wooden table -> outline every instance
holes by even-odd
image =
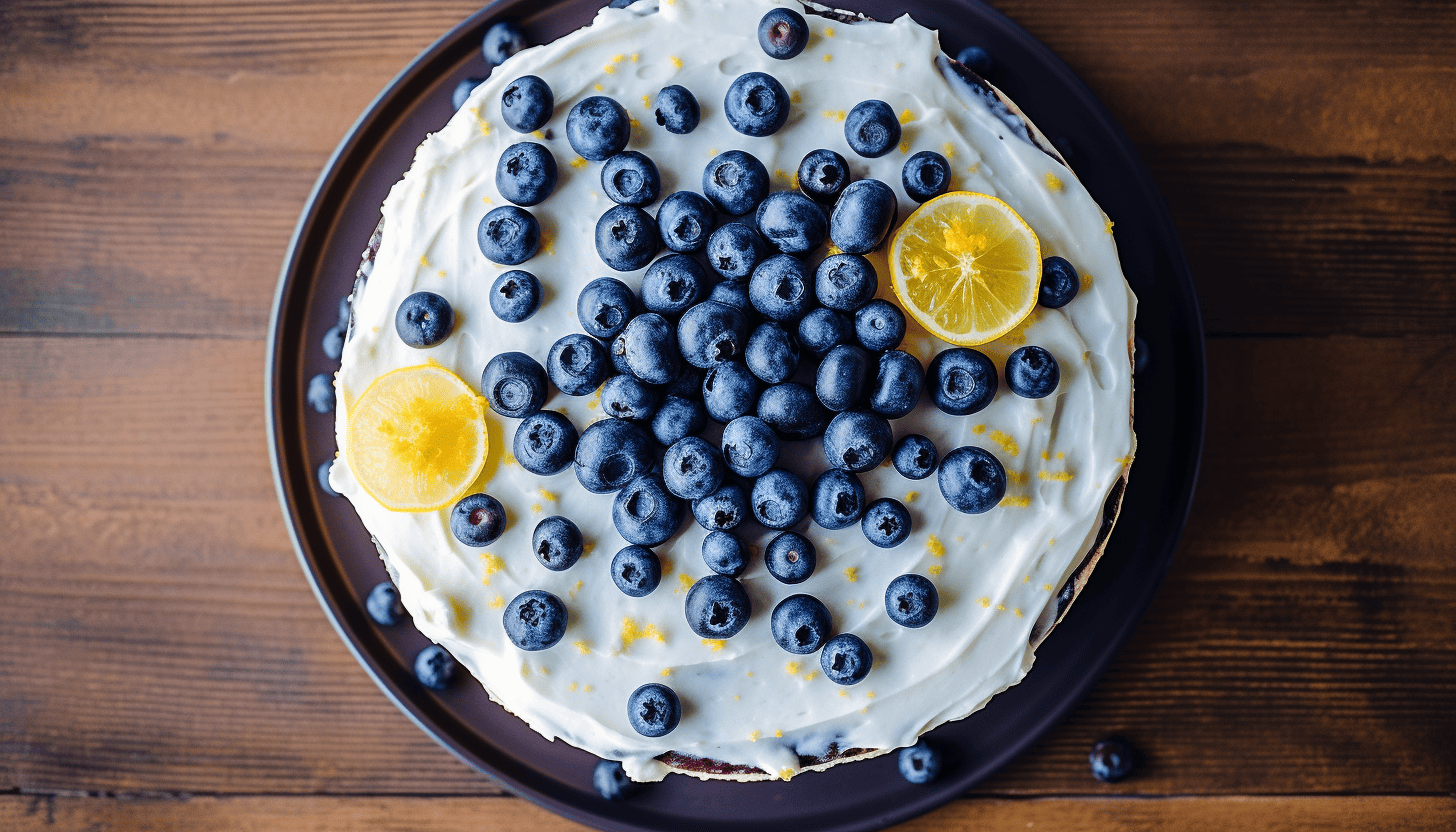
[[[263,359],[269,303],[292,226],[327,155],[371,97],[424,46],[476,8],[473,2],[88,3],[77,0],[13,0],[0,6],[0,500],[0,824],[7,829],[563,829],[571,825],[509,795],[441,750],[382,697],[326,622],[293,555],[272,487],[264,434]],[[1110,107],[1139,146],[1172,207],[1201,293],[1209,339],[1209,429],[1202,482],[1181,554],[1138,634],[1074,715],[988,783],[906,829],[1450,829],[1456,826],[1456,177],[1456,6],[1443,2],[1009,0],[997,4],[1067,60]],[[1092,741],[1116,732],[1132,738],[1146,759],[1132,780],[1110,787],[1089,777],[1085,755]]]

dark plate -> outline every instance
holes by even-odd
[[[386,573],[351,505],[321,491],[315,471],[335,454],[333,415],[316,414],[305,402],[309,378],[337,369],[320,348],[379,217],[381,201],[410,164],[415,147],[449,118],[452,87],[463,77],[486,74],[478,46],[487,24],[503,17],[523,23],[534,44],[551,40],[589,22],[602,0],[518,1],[496,3],[458,26],[413,62],[371,104],[329,161],[297,226],[278,286],[270,333],[268,421],[277,489],[299,556],[324,608],[355,655],[398,706],[449,750],[516,793],[573,820],[610,830],[732,829],[747,826],[798,831],[878,829],[931,810],[983,779],[1030,745],[1076,705],[1135,627],[1170,563],[1191,500],[1202,445],[1205,376],[1201,319],[1184,256],[1164,203],[1130,142],[1103,107],[1065,64],[1016,24],[980,2],[835,3],[865,9],[884,21],[906,12],[939,31],[949,50],[974,41],[986,47],[998,62],[990,76],[1049,137],[1070,141],[1072,166],[1112,219],[1125,272],[1139,299],[1137,333],[1147,346],[1148,363],[1137,376],[1135,415],[1139,443],[1120,523],[1080,600],[1040,649],[1035,667],[1022,683],[997,697],[981,712],[933,731],[933,739],[955,749],[959,762],[934,786],[909,786],[898,776],[894,754],[780,782],[741,784],[672,776],[627,803],[607,803],[590,786],[595,757],[560,742],[547,742],[491,701],[472,679],[439,694],[424,689],[411,674],[412,657],[428,642],[411,627],[380,628],[367,617],[361,599]]]

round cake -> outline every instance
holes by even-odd
[[[776,0],[641,0],[624,8],[604,8],[589,27],[506,59],[438,133],[429,136],[388,198],[361,267],[337,383],[339,450],[329,483],[356,506],[418,630],[448,650],[499,703],[542,735],[621,763],[632,780],[658,780],[671,771],[743,780],[782,777],[911,745],[935,726],[970,715],[1027,674],[1038,646],[1084,583],[1112,528],[1134,450],[1130,346],[1136,301],[1121,272],[1110,222],[1044,136],[999,91],[941,52],[936,34],[905,17],[888,24]],[[950,172],[934,191],[1004,207],[1033,231],[1041,257],[1062,259],[1076,280],[1055,308],[1044,301],[1001,336],[968,350],[932,336],[912,309],[900,340],[878,328],[908,306],[892,284],[895,229],[930,197],[910,160],[930,159]],[[466,382],[482,398],[488,451],[479,473],[444,506],[403,505],[360,482],[378,463],[357,438],[368,409],[401,405],[378,391],[418,376],[421,386]],[[734,351],[693,355],[697,327],[722,302],[756,334],[770,329],[798,360],[776,370]],[[529,363],[548,368],[595,335],[607,363],[605,384],[530,383]],[[970,351],[990,367],[992,396],[972,408],[945,407],[935,392]],[[667,197],[706,189],[713,217],[730,255],[712,260]],[[875,301],[846,300],[814,278],[828,256],[871,265]],[[527,417],[533,431],[566,423],[578,439],[569,463],[516,458]],[[792,57],[773,57],[758,24],[779,7],[801,13],[809,31]],[[826,196],[800,178],[801,163],[815,150],[834,151],[847,182],[872,184]],[[803,327],[822,302],[852,326],[847,345],[816,358]],[[844,522],[821,522],[813,504],[821,481],[857,481],[863,494]],[[727,473],[684,482],[689,460],[724,463],[724,420],[757,415],[772,435],[735,430]],[[712,413],[667,448],[652,419],[675,398]],[[721,166],[737,150],[762,164],[770,197],[723,185]],[[863,211],[842,203],[872,187],[891,194],[887,229],[865,244]],[[632,290],[630,323],[592,318],[606,276]],[[700,279],[684,299],[650,270],[668,257],[688,257]],[[1054,359],[1050,392],[1005,371],[1030,349]],[[885,405],[890,351],[912,377],[916,399]],[[627,142],[602,148],[601,98],[627,113]],[[630,484],[602,482],[605,458],[615,453],[650,464]],[[869,147],[860,126],[875,110],[886,104],[896,127],[883,147]],[[898,443],[928,440],[934,451],[897,467],[885,452],[884,424]],[[1002,470],[993,504],[970,504],[957,484]],[[822,202],[819,218],[774,224],[777,201],[800,211],[801,192]],[[764,276],[776,269],[807,276],[811,296],[801,302]],[[521,105],[522,79],[534,75],[550,92],[544,112]],[[784,646],[784,620],[812,637],[809,651]],[[764,107],[749,82],[775,93],[777,82],[787,107]],[[747,567],[704,556],[741,546]],[[771,456],[767,472],[741,459],[744,448]],[[933,600],[906,613],[906,586]],[[622,324],[647,334],[623,347]],[[501,220],[526,229],[503,242]],[[663,238],[623,240],[622,227]],[[743,228],[760,236],[728,246]],[[642,505],[662,508],[646,524]]]

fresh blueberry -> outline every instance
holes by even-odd
[[[623,357],[630,372],[639,379],[650,384],[664,385],[672,382],[679,374],[682,363],[676,340],[675,328],[667,319],[654,312],[647,312],[633,318],[611,345],[612,352]]]
[[[985,77],[993,66],[993,61],[988,51],[980,46],[966,46],[956,56],[957,61],[978,75]]]
[[[855,332],[857,339],[865,348],[876,352],[895,349],[903,339],[906,329],[906,320],[904,314],[894,303],[881,299],[873,299],[858,309],[854,314]]]
[[[741,75],[732,82],[724,98],[724,114],[728,122],[735,130],[748,136],[761,137],[770,135],[778,131],[787,121],[791,108],[789,93],[778,80],[764,72],[750,72]]]
[[[939,460],[937,450],[931,439],[919,434],[910,434],[901,438],[895,446],[892,455],[893,464],[898,472],[909,479],[918,480],[926,478],[935,472]]]
[[[484,547],[497,540],[506,528],[507,519],[504,508],[498,500],[485,493],[474,493],[463,498],[453,506],[450,516],[450,531],[460,543],[472,547]]]
[[[807,580],[814,570],[817,562],[816,550],[813,544],[806,536],[793,532],[783,532],[774,538],[765,549],[765,565],[771,575],[782,583],[789,584],[797,584]]]
[[[509,640],[520,649],[528,651],[538,651],[550,648],[560,641],[564,634],[568,623],[568,610],[559,598],[552,594],[541,590],[528,590],[516,596],[507,606],[503,615],[503,626]]]
[[[511,323],[520,323],[530,318],[539,308],[542,296],[542,288],[538,279],[531,273],[521,270],[511,270],[500,274],[492,284],[489,301],[490,306],[495,315],[503,321]]]
[[[524,209],[514,205],[496,207],[486,214],[479,224],[477,238],[479,248],[490,261],[503,265],[518,265],[528,260],[537,253],[540,243],[540,228],[534,216]]]
[[[773,610],[770,622],[772,635],[777,644],[787,652],[802,655],[811,654],[820,649],[829,638],[832,627],[831,615],[824,604],[812,596],[804,594],[795,594],[781,601]]]
[[[671,688],[658,683],[649,683],[638,688],[628,697],[627,710],[629,723],[639,734],[649,737],[659,737],[670,733],[679,723],[681,716],[681,706],[679,698]]]
[[[499,21],[490,27],[483,38],[482,49],[485,60],[492,65],[500,65],[507,59],[527,47],[526,35],[516,24],[506,21]]]
[[[730,150],[716,156],[704,169],[702,180],[702,192],[719,209],[730,215],[739,216],[752,212],[769,192],[770,186],[768,172],[763,163],[749,153],[739,150]]]
[[[768,384],[777,384],[788,380],[797,371],[799,355],[797,339],[783,326],[776,322],[770,321],[759,325],[750,336],[745,354],[745,362],[754,375]]]
[[[741,487],[734,483],[725,483],[714,493],[698,500],[692,502],[692,511],[695,519],[706,531],[730,531],[742,522],[749,514],[748,499]]]
[[[452,106],[457,110],[463,107],[468,100],[472,92],[488,79],[480,77],[470,77],[462,80],[456,85],[452,94]]]
[[[742,360],[734,359],[717,363],[706,371],[702,387],[703,401],[709,416],[715,420],[725,424],[754,411],[759,395],[760,383]]]
[[[707,419],[706,409],[700,402],[669,395],[654,413],[651,425],[652,434],[662,446],[670,446],[686,437],[698,434],[705,427]]]
[[[839,154],[829,149],[817,149],[809,153],[803,158],[797,171],[798,186],[803,193],[821,205],[833,205],[850,181],[848,162]]]
[[[918,204],[947,192],[951,183],[951,172],[948,160],[942,154],[932,151],[921,151],[914,154],[907,160],[902,168],[902,184],[907,195]]]
[[[927,373],[926,383],[936,406],[946,413],[959,416],[977,413],[992,402],[998,387],[996,368],[988,357],[976,350],[964,347],[955,347],[940,352],[932,360]]]
[[[831,468],[821,473],[815,480],[814,487],[812,515],[815,523],[828,530],[836,530],[848,527],[859,520],[863,513],[865,502],[865,491],[859,479],[853,474],[837,468]]]
[[[786,254],[803,254],[818,248],[824,241],[827,235],[827,217],[819,206],[803,194],[792,191],[771,192],[760,204],[755,215],[755,222],[760,233],[771,246]]]
[[[793,10],[785,8],[776,8],[765,14],[759,23],[757,32],[759,44],[766,54],[775,59],[786,60],[795,57],[802,52],[809,40],[809,28],[803,16]]]
[[[725,575],[715,574],[700,579],[689,589],[685,605],[685,613],[688,625],[700,637],[710,639],[726,639],[738,633],[747,623],[751,614],[751,603],[747,593],[738,581]]]
[[[847,116],[844,128],[845,138],[851,149],[862,157],[875,158],[885,155],[899,143],[901,138],[901,126],[893,110],[887,102],[871,99],[857,104]]]
[[[884,183],[874,179],[862,179],[848,185],[837,201],[830,216],[829,235],[835,246],[845,253],[865,254],[880,246],[896,223],[898,216],[898,204],[894,192]]]
[[[801,319],[798,325],[799,341],[804,350],[817,357],[822,356],[835,346],[855,342],[852,321],[846,314],[832,309],[820,307],[811,311]]]
[[[615,205],[602,214],[596,225],[595,234],[596,249],[603,262],[616,271],[633,271],[647,265],[661,248],[661,238],[655,221],[650,214],[637,207],[628,205]]]
[[[508,352],[497,355],[488,362],[482,375],[481,390],[493,411],[508,418],[520,418],[541,409],[546,397],[547,377],[544,369],[530,356],[520,352]]]
[[[324,461],[317,469],[316,475],[320,488],[326,495],[336,497],[341,496],[331,485],[329,481],[333,460],[332,459]]]
[[[689,436],[678,441],[668,448],[663,457],[663,480],[668,491],[681,498],[692,500],[704,497],[716,490],[722,483],[725,473],[724,461],[719,450],[701,437]]]
[[[834,347],[822,360],[816,371],[816,394],[825,407],[832,411],[841,412],[860,405],[865,399],[870,368],[870,356],[860,347],[845,344]]]
[[[749,285],[749,299],[756,310],[768,319],[780,321],[791,321],[799,319],[811,309],[814,303],[813,283],[808,268],[801,260],[786,254],[778,254],[766,259],[754,269]]]
[[[725,280],[715,285],[709,295],[708,299],[739,309],[748,315],[756,316],[757,314],[749,300],[747,282],[729,281]]]
[[[546,369],[551,382],[565,394],[575,396],[587,395],[595,391],[606,378],[609,365],[607,351],[599,341],[581,333],[571,333],[557,340],[548,353]]]
[[[328,329],[322,339],[322,349],[325,355],[331,360],[339,360],[346,339],[347,327],[337,325]]]
[[[665,198],[658,209],[657,220],[663,244],[673,251],[683,253],[697,252],[705,247],[716,222],[715,212],[710,202],[699,194],[689,191],[677,191]]]
[[[692,132],[699,123],[701,113],[699,105],[694,95],[684,87],[679,85],[671,85],[660,89],[653,105],[655,119],[659,125],[665,127],[671,134],[684,135]]]
[[[770,386],[760,395],[756,415],[766,423],[783,439],[792,440],[812,438],[823,433],[830,419],[830,414],[819,401],[812,389],[795,382],[786,383]]]
[[[975,446],[965,446],[951,451],[941,462],[938,473],[938,484],[943,495],[952,508],[967,514],[979,514],[987,512],[1000,503],[1006,492],[1007,477],[1004,467],[992,453]]]
[[[576,311],[579,322],[587,334],[606,341],[614,339],[638,312],[638,301],[636,296],[626,284],[614,277],[601,277],[591,281],[582,290],[577,300]]]
[[[890,418],[898,418],[907,415],[918,403],[923,389],[925,374],[918,360],[907,352],[896,350],[890,350],[880,355],[869,407],[875,412]]]
[[[869,673],[873,664],[873,656],[867,644],[855,634],[843,633],[829,640],[822,649],[820,665],[827,678],[840,685],[853,685],[863,680]]]
[[[1094,777],[1104,782],[1117,782],[1123,780],[1132,773],[1135,762],[1135,752],[1129,743],[1119,738],[1113,738],[1097,742],[1089,754],[1089,763]]]
[[[663,388],[664,395],[696,402],[701,402],[701,392],[702,372],[688,364],[683,363],[676,378]]]
[[[644,275],[641,286],[642,303],[646,309],[666,316],[677,317],[699,301],[706,292],[708,281],[707,274],[697,260],[686,255],[674,253],[660,258],[651,264]]]
[[[601,169],[601,185],[606,196],[614,202],[625,205],[644,206],[656,201],[660,190],[660,179],[657,167],[648,156],[636,151],[624,151],[609,158]]]
[[[757,416],[745,415],[732,420],[725,427],[722,434],[722,453],[728,469],[734,473],[747,478],[756,478],[766,473],[777,461],[779,453],[779,439],[769,425]]]
[[[774,468],[755,480],[750,497],[750,506],[754,517],[765,527],[778,530],[785,529],[798,523],[808,513],[808,489],[798,476],[783,468]]]
[[[702,546],[702,554],[705,564],[715,573],[736,578],[747,568],[747,550],[741,540],[730,532],[712,531],[705,536]]]
[[[654,414],[659,400],[659,391],[629,373],[610,377],[602,386],[600,405],[606,414],[617,419],[636,421],[650,420]]]
[[[598,762],[593,772],[593,785],[604,799],[611,801],[625,800],[640,790],[641,784],[631,780],[626,774],[621,762],[603,759]],[[621,8],[633,0],[613,0],[612,8]],[[619,1],[624,4],[619,6]]]
[[[311,378],[308,386],[306,398],[310,406],[318,413],[327,413],[333,411],[336,405],[336,395],[331,376],[327,374],[317,374]]]
[[[652,550],[638,545],[630,545],[618,551],[610,565],[612,579],[619,590],[631,597],[643,597],[655,590],[660,582],[662,572],[659,558]]]
[[[679,321],[677,333],[681,355],[689,364],[701,369],[708,369],[718,363],[739,357],[747,342],[747,320],[742,311],[737,308],[709,300],[689,308]]]
[[[516,79],[509,84],[502,93],[501,106],[502,120],[513,130],[520,133],[530,133],[540,129],[550,120],[554,107],[554,95],[548,83],[538,76],[528,75]]]
[[[871,262],[863,256],[855,254],[835,254],[824,258],[815,271],[815,293],[820,303],[829,308],[845,312],[854,312],[870,301],[878,289],[877,275]]]
[[[569,111],[566,123],[566,133],[569,144],[583,158],[593,161],[603,161],[625,149],[630,138],[630,119],[626,110],[614,100],[605,96],[592,96],[580,101]]]
[[[444,648],[438,645],[430,645],[417,654],[414,667],[415,676],[420,683],[433,690],[445,690],[453,680],[458,669],[456,661]]]
[[[532,537],[532,549],[538,561],[550,571],[563,571],[574,565],[584,552],[584,543],[582,534],[574,522],[562,516],[550,516],[541,520],[534,529]]]
[[[908,782],[919,785],[930,783],[938,777],[942,767],[942,754],[937,747],[928,743],[924,738],[914,745],[902,749],[898,756],[898,768],[903,778]]]
[[[574,460],[574,471],[581,485],[592,493],[605,493],[617,490],[651,469],[655,461],[651,452],[651,440],[640,428],[628,421],[619,419],[606,419],[590,424],[584,429],[578,442]]]
[[[907,539],[911,531],[911,517],[905,506],[899,501],[892,498],[880,498],[869,503],[866,507],[860,523],[862,532],[871,544],[881,548],[892,548],[901,544]]]
[[[555,474],[563,470],[572,463],[579,436],[577,430],[567,417],[554,411],[542,410],[527,416],[519,423],[513,436],[512,451],[521,467],[531,473],[543,476]]]
[[[747,224],[734,222],[725,224],[712,232],[707,243],[706,254],[710,266],[724,278],[730,281],[745,281],[766,255],[763,239]]]
[[[407,296],[398,307],[395,319],[396,330],[401,340],[408,346],[421,349],[435,346],[445,341],[453,330],[455,318],[453,309],[447,300],[439,295],[428,291],[420,291]]]
[[[872,469],[886,459],[891,449],[892,441],[892,432],[890,424],[883,416],[865,411],[847,411],[836,415],[828,424],[823,437],[823,447],[826,458],[832,466],[854,473],[861,473]]]
[[[495,184],[501,195],[511,202],[523,206],[533,206],[545,200],[553,190],[557,181],[558,172],[554,157],[545,146],[535,142],[521,142],[511,145],[504,150],[498,162],[495,178]]]
[[[1080,278],[1074,267],[1066,259],[1056,256],[1044,258],[1038,300],[1041,305],[1050,308],[1061,308],[1075,298],[1080,288]]]
[[[918,574],[903,574],[891,581],[885,593],[885,609],[892,622],[908,628],[918,628],[926,626],[935,617],[939,602],[937,590],[930,580]]]
[[[638,477],[617,493],[613,502],[612,517],[619,534],[630,543],[645,546],[656,546],[668,540],[677,530],[686,514],[686,504],[667,490],[660,475],[654,473]]]
[[[377,623],[383,626],[392,626],[398,624],[406,614],[397,589],[391,581],[385,581],[375,585],[366,598],[365,607],[370,617]]]
[[[1016,395],[1026,398],[1043,398],[1051,394],[1059,384],[1060,376],[1058,363],[1049,351],[1039,346],[1029,345],[1014,350],[1007,360],[1005,371],[1007,386]]]

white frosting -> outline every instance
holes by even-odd
[[[1135,300],[1120,271],[1110,223],[1070,171],[1025,140],[962,83],[941,75],[937,35],[910,20],[848,25],[810,16],[811,40],[803,54],[787,62],[767,58],[756,42],[756,23],[774,0],[660,0],[644,0],[624,10],[603,9],[590,27],[517,55],[498,68],[442,130],[425,141],[383,206],[384,236],[338,375],[341,449],[347,408],[374,379],[393,369],[435,360],[475,385],[486,362],[501,351],[521,350],[543,361],[556,338],[579,330],[574,304],[582,285],[610,272],[593,249],[595,220],[612,204],[600,191],[600,164],[580,161],[565,139],[565,115],[578,100],[597,93],[615,97],[635,119],[630,146],[656,160],[664,194],[700,188],[702,167],[717,153],[737,147],[758,157],[785,189],[806,152],[824,146],[847,156],[855,178],[878,177],[899,194],[901,219],[917,206],[902,193],[900,170],[909,154],[929,148],[950,158],[956,189],[992,194],[1011,204],[1038,234],[1044,255],[1063,255],[1086,277],[1078,298],[1059,311],[1038,307],[1026,326],[981,349],[1001,368],[1012,349],[1029,342],[1048,348],[1061,364],[1061,385],[1041,401],[1016,397],[1002,384],[993,404],[971,417],[947,417],[925,398],[912,414],[893,423],[897,437],[913,431],[931,436],[942,454],[971,443],[995,452],[1011,476],[1006,502],[984,515],[963,515],[949,508],[933,479],[908,481],[887,465],[860,476],[870,499],[891,495],[907,503],[915,528],[906,543],[887,551],[870,546],[857,526],[831,533],[805,521],[820,558],[813,577],[795,587],[778,583],[756,556],[742,579],[754,606],[749,625],[721,645],[707,645],[687,627],[683,609],[687,586],[710,573],[699,553],[705,532],[690,519],[661,547],[664,581],[645,599],[617,591],[607,571],[613,553],[626,544],[609,519],[612,496],[587,493],[568,471],[538,478],[507,459],[516,421],[491,416],[492,452],[480,485],[505,505],[510,525],[487,549],[465,548],[448,531],[448,511],[396,514],[364,494],[341,459],[330,477],[389,555],[405,604],[421,632],[450,650],[499,702],[542,734],[624,762],[634,779],[659,779],[668,769],[652,758],[670,749],[788,776],[799,770],[798,756],[824,753],[829,746],[887,749],[912,744],[923,731],[971,713],[1023,677],[1032,664],[1032,625],[1095,541],[1105,498],[1132,458],[1130,339]],[[476,246],[476,227],[487,210],[507,203],[493,186],[497,159],[506,145],[529,138],[506,128],[499,111],[503,86],[526,73],[546,78],[557,100],[544,143],[557,158],[560,175],[554,194],[533,209],[548,242],[524,266],[546,286],[543,307],[524,324],[501,323],[488,309],[488,288],[503,268],[487,261]],[[818,655],[790,656],[772,641],[768,615],[779,600],[802,591],[826,602],[837,632],[857,633],[874,651],[874,669],[861,684],[841,688],[819,672]],[[747,138],[728,127],[720,104],[732,79],[753,69],[771,73],[793,94],[793,112],[784,128],[768,138]],[[571,618],[563,641],[547,651],[524,653],[507,641],[502,606],[528,588],[550,591],[565,601]],[[904,118],[904,145],[879,159],[860,159],[844,143],[842,114],[870,97],[885,100]],[[394,311],[405,296],[421,289],[442,294],[457,310],[455,334],[435,349],[412,350],[394,333]],[[658,740],[637,735],[626,719],[627,694],[645,682],[663,682],[679,693],[685,712],[677,729]],[[941,608],[930,626],[908,630],[889,621],[882,597],[891,578],[909,571],[933,577]],[[567,572],[549,572],[531,555],[530,536],[538,520],[556,513],[576,521],[591,549]],[[658,128],[646,103],[667,84],[682,84],[699,98],[703,121],[689,136]],[[818,440],[785,444],[781,461],[810,482],[826,466]],[[595,397],[568,397],[553,390],[545,407],[562,411],[581,429],[603,415]],[[925,363],[945,346],[912,323],[903,347]],[[773,534],[749,522],[737,531],[760,553]],[[891,297],[884,252],[874,255],[883,297]],[[624,621],[650,635],[624,643]],[[642,276],[617,275],[635,288]]]

